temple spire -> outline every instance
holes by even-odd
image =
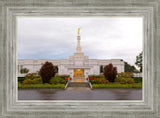
[[[77,49],[76,47],[77,53],[81,53],[80,38],[80,35],[79,37],[80,32],[80,28],[78,28],[78,32],[77,41]]]

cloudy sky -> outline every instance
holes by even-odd
[[[91,59],[122,59],[127,62],[131,64],[135,64],[136,57],[142,50],[142,45],[143,19],[140,17],[61,17],[57,18],[53,17],[19,17],[17,21],[18,27],[18,32],[17,36],[18,40],[18,59],[67,59],[76,52],[77,40],[76,41],[78,27],[82,28],[80,31],[82,52],[86,55]]]

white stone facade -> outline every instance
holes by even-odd
[[[29,69],[29,73],[34,73],[40,70],[41,66],[47,61],[51,62],[54,64],[52,65],[58,66],[58,74],[60,75],[67,74],[73,77],[74,71],[74,69],[84,69],[84,73],[85,77],[88,77],[88,75],[96,74],[96,75],[100,74],[100,66],[102,65],[104,66],[110,64],[108,63],[112,63],[114,67],[118,67],[117,68],[118,73],[123,72],[124,72],[124,62],[119,59],[104,60],[96,59],[88,59],[88,57],[87,56],[83,56],[83,58],[81,54],[74,53],[76,54],[68,59],[58,60],[44,60],[46,59],[36,60],[30,59],[18,60],[18,71],[19,73],[21,68],[25,68]],[[79,58],[78,56],[79,54]]]
[[[100,73],[100,68],[101,64],[103,66],[109,65],[107,64],[112,63],[114,67],[118,67],[117,68],[118,73],[123,72],[124,72],[124,61],[120,59],[112,59],[108,60],[100,59],[89,59],[88,56],[85,56],[84,53],[81,52],[80,40],[80,36],[78,34],[77,39],[77,49],[76,47],[77,52],[73,54],[75,55],[69,57],[69,59],[54,60],[50,60],[42,59],[36,60],[30,59],[18,60],[18,71],[20,74],[20,69],[25,68],[29,69],[29,73],[34,73],[40,70],[41,66],[47,61],[52,62],[54,66],[58,66],[58,74],[61,75],[67,74],[68,75],[73,78],[74,74],[74,69],[83,69],[84,71],[84,77],[87,78],[89,74],[90,75],[94,75],[92,74],[99,75]]]

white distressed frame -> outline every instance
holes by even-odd
[[[93,117],[98,118],[105,117],[122,118],[126,117],[133,118],[156,118],[160,116],[160,101],[158,97],[160,86],[159,88],[160,82],[160,73],[158,69],[160,69],[160,60],[159,45],[160,31],[159,18],[160,14],[159,5],[160,4],[159,0],[113,0],[115,1],[109,0],[0,0],[0,6],[1,10],[0,19],[1,23],[0,36],[0,105],[1,103],[0,112],[0,118],[12,117],[19,118],[24,117],[28,118],[46,117],[48,118],[53,117],[57,118],[62,117],[66,118],[85,117]],[[16,76],[17,62],[17,50],[16,27],[16,18],[20,16],[84,16],[140,16],[144,18],[144,30],[143,53],[144,58],[143,71],[144,75],[143,88],[143,101],[101,101],[70,101],[30,101],[17,101],[17,80]]]

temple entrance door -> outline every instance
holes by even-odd
[[[74,69],[74,77],[84,77],[84,69]]]

